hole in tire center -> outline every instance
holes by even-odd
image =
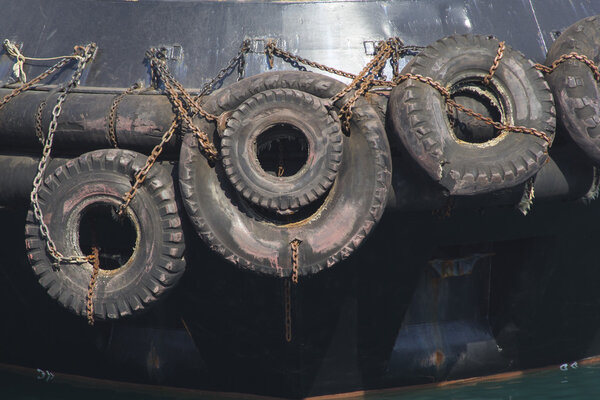
[[[79,245],[81,250],[84,255],[92,254],[92,247],[96,245],[99,249],[100,261],[100,269],[111,271],[119,268],[126,264],[133,254],[135,249],[137,237],[136,231],[132,221],[128,218],[119,218],[116,213],[116,207],[106,204],[98,204],[89,207],[84,210],[81,217],[79,229]]]
[[[503,113],[499,105],[498,96],[486,88],[482,88],[471,84],[470,86],[457,89],[453,91],[451,98],[460,104],[480,114],[497,122],[502,122]],[[461,111],[453,109],[453,113],[449,117],[453,127],[454,135],[460,140],[465,142],[478,144],[487,142],[492,140],[500,135],[501,131],[486,123],[468,115]]]
[[[256,153],[259,164],[262,169],[269,174],[276,176],[288,177],[298,173],[306,163],[308,159],[308,142],[301,130],[290,124],[283,123],[272,126],[260,134],[256,140]]]

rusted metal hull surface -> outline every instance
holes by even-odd
[[[511,207],[522,197],[523,187],[483,196],[456,199],[452,207],[439,188],[429,183],[398,157],[394,159],[393,195],[380,225],[362,248],[341,265],[301,281],[292,291],[292,341],[286,343],[283,281],[242,272],[215,255],[190,232],[186,232],[188,270],[181,286],[168,300],[143,316],[113,323],[99,323],[93,329],[55,304],[38,284],[24,258],[23,229],[26,201],[40,149],[32,117],[48,90],[37,90],[22,95],[0,112],[0,203],[12,206],[0,209],[0,252],[4,258],[0,265],[0,361],[53,371],[145,383],[294,397],[442,381],[565,362],[600,353],[600,300],[594,283],[600,279],[596,251],[600,230],[588,222],[600,217],[600,203],[586,205],[579,201],[592,187],[594,169],[567,146],[558,146],[536,180],[536,204],[526,219]],[[276,39],[281,47],[337,68],[357,73],[367,61],[374,41],[397,35],[407,44],[423,45],[453,33],[493,34],[540,63],[556,32],[587,15],[600,14],[600,3],[593,1],[530,0],[342,1],[141,1],[5,0],[0,36],[21,43],[25,54],[40,57],[68,54],[74,45],[95,41],[101,50],[82,78],[83,91],[69,95],[56,137],[57,152],[65,158],[80,151],[80,139],[85,138],[82,150],[109,146],[105,117],[116,93],[140,79],[148,85],[150,77],[143,53],[151,46],[170,47],[169,67],[185,87],[199,88],[236,54],[242,39],[253,39],[245,73],[250,76],[268,70],[262,47],[266,39]],[[120,106],[119,143],[148,152],[174,117],[167,99],[154,94],[125,97]],[[0,84],[8,83],[13,63],[3,52],[0,59]],[[29,77],[41,73],[47,64],[26,66]],[[177,142],[165,150],[173,161],[178,157]],[[69,80],[66,70],[49,83],[56,85]],[[276,59],[274,69],[292,68]]]

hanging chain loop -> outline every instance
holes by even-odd
[[[88,324],[91,326],[93,326],[95,322],[94,317],[94,310],[93,297],[98,275],[100,269],[99,248],[95,245],[92,249],[92,254],[88,257],[90,262],[92,263],[92,272],[90,281],[88,286],[88,290],[86,298],[86,308]]]
[[[598,66],[591,60],[587,56],[579,54],[575,52],[570,52],[572,53],[562,55],[549,66],[549,67],[542,64],[535,64],[536,69],[540,70],[544,73],[551,73],[562,63],[570,59],[574,59],[588,66],[592,71],[594,78],[597,82],[600,82],[600,70]]]
[[[118,117],[117,113],[119,104],[123,100],[125,96],[129,95],[142,88],[141,82],[136,82],[122,93],[116,96],[113,100],[109,109],[108,118],[107,116],[108,123],[107,130],[109,139],[111,144],[114,148],[118,148],[118,144],[117,137],[116,128]]]
[[[138,190],[145,180],[148,173],[162,152],[165,144],[169,142],[177,129],[178,124],[182,124],[187,129],[192,131],[197,138],[204,152],[211,161],[215,161],[218,157],[218,152],[206,133],[194,124],[192,118],[197,112],[209,121],[216,121],[225,124],[219,117],[208,113],[198,104],[202,97],[211,93],[237,66],[239,81],[244,77],[245,55],[249,50],[250,40],[245,40],[242,45],[237,55],[230,60],[226,67],[220,70],[215,77],[205,84],[197,97],[193,98],[173,76],[168,70],[164,53],[158,49],[150,49],[146,55],[150,63],[155,83],[160,79],[166,89],[166,93],[177,112],[177,116],[163,135],[159,144],[154,147],[143,168],[138,171],[134,177],[135,181],[131,188],[124,196],[117,212],[119,216],[123,216],[125,211],[135,196]],[[110,115],[116,112],[116,108],[121,98],[135,90],[133,86],[114,100]],[[116,145],[116,134],[111,136],[114,144]],[[114,133],[116,121],[110,130]],[[117,118],[112,117],[110,121]]]
[[[46,247],[48,252],[54,260],[57,267],[61,263],[83,263],[91,260],[91,256],[65,256],[58,250],[50,235],[49,229],[44,220],[42,211],[39,202],[39,193],[49,161],[53,142],[54,134],[58,125],[58,118],[61,113],[63,104],[69,91],[78,85],[81,76],[86,66],[95,55],[97,46],[93,43],[79,49],[77,54],[81,54],[77,61],[77,66],[71,78],[59,96],[57,102],[52,111],[52,119],[49,126],[40,161],[38,165],[37,173],[33,182],[33,188],[30,197],[34,215],[40,226],[40,232],[42,237],[46,242]]]
[[[164,145],[170,141],[177,127],[177,119],[175,119],[162,137],[161,142],[154,147],[143,168],[142,168],[134,175],[135,182],[127,193],[123,197],[122,202],[119,207],[117,213],[121,217],[124,215],[125,211],[135,196],[136,193],[139,188],[144,182],[150,170],[162,152]]]
[[[489,85],[490,81],[498,67],[501,60],[504,54],[505,46],[505,42],[501,41],[498,48],[497,53],[491,67],[490,68],[488,74],[484,77],[483,81],[485,85]]]

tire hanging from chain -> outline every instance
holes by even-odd
[[[442,39],[427,47],[409,63],[395,80],[399,84],[391,93],[388,109],[388,120],[395,134],[413,160],[452,195],[471,195],[515,186],[526,181],[536,174],[548,159],[548,148],[554,136],[555,119],[552,95],[542,75],[532,62],[495,39],[472,35],[456,36]],[[466,102],[478,108],[479,114],[459,103]],[[472,116],[484,122],[483,126],[474,126]],[[455,112],[447,114],[448,107]]]
[[[218,162],[213,167],[205,158],[192,131],[186,134],[183,141],[180,160],[180,184],[186,210],[195,229],[211,248],[236,265],[265,274],[283,277],[292,275],[290,243],[295,239],[302,240],[302,250],[299,255],[299,275],[308,275],[334,265],[351,254],[371,231],[383,213],[391,178],[391,158],[384,128],[376,113],[363,98],[357,98],[353,110],[354,117],[350,121],[351,134],[344,138],[340,169],[329,192],[322,200],[289,215],[279,216],[249,202],[232,186],[223,165]],[[329,100],[347,87],[343,83],[316,73],[287,71],[266,73],[247,78],[213,93],[203,105],[208,114],[219,115],[237,109],[242,103],[253,96],[282,89],[300,91],[323,100]],[[204,120],[197,123],[217,143],[217,130],[213,123]],[[350,92],[338,102],[343,105],[354,93]],[[332,106],[332,112],[338,113],[342,107],[336,103]]]
[[[578,21],[567,28],[552,45],[549,51],[545,62],[548,82],[555,98],[558,117],[566,132],[572,139],[596,165],[600,164],[600,70],[597,65],[600,61],[600,16],[593,16]]]
[[[85,260],[79,264],[63,263],[59,269],[54,268],[55,259],[46,251],[45,239],[41,234],[32,209],[28,215],[26,225],[26,241],[27,255],[36,276],[49,295],[75,314],[88,317],[88,321],[113,319],[142,312],[168,294],[183,275],[185,268],[184,252],[185,244],[172,179],[165,167],[155,165],[147,174],[144,181],[121,216],[117,215],[123,196],[132,186],[132,178],[145,167],[146,156],[129,150],[104,149],[90,152],[68,162],[49,174],[39,191],[38,204],[44,215],[44,222],[58,252]],[[99,259],[83,256],[88,252],[92,252],[99,247]]]

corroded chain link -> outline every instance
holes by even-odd
[[[167,96],[177,111],[178,118],[187,125],[187,128],[191,130],[197,138],[202,149],[208,158],[213,161],[218,158],[218,151],[210,140],[207,134],[194,124],[192,120],[193,113],[187,109],[181,100],[173,84],[176,80],[171,76],[166,67],[164,56],[158,49],[150,49],[147,53],[152,69],[162,81],[165,87]],[[185,92],[190,99],[192,98],[178,82],[174,85],[181,87],[180,93]],[[218,118],[215,115],[215,122]]]
[[[265,46],[265,52],[270,68],[273,68],[274,56],[279,57],[295,66],[298,64],[303,64],[339,76],[354,80],[357,76],[357,75],[338,69],[333,68],[299,56],[284,50],[276,46],[276,42],[273,40],[269,40]],[[395,61],[404,54],[417,53],[423,48],[419,46],[404,46],[401,42],[397,42],[399,45],[394,44]],[[377,86],[393,86],[392,81],[374,79],[373,84]],[[397,63],[395,69],[396,72],[398,70]]]
[[[344,131],[349,131],[349,122],[352,117],[352,108],[355,102],[360,96],[364,95],[370,86],[387,86],[392,87],[408,79],[416,80],[432,86],[444,97],[447,107],[452,107],[497,129],[528,134],[541,138],[551,145],[551,140],[544,132],[531,128],[499,123],[453,101],[449,90],[440,83],[429,77],[417,74],[398,74],[398,61],[399,55],[413,51],[418,51],[422,48],[415,46],[404,46],[398,38],[392,38],[379,43],[375,56],[360,73],[356,75],[322,65],[290,53],[277,47],[274,41],[268,42],[265,47],[265,52],[272,68],[274,55],[287,60],[302,63],[327,72],[354,80],[340,92],[332,98],[333,102],[337,101],[351,91],[360,83],[359,87],[348,101],[340,108],[340,118]],[[593,62],[584,56],[573,53],[562,56],[549,67],[537,64],[535,67],[546,72],[550,72],[559,64],[570,58],[574,58],[588,65],[592,70],[596,78],[600,83],[600,72]],[[496,71],[503,56],[505,48],[505,42],[500,42],[494,61],[484,80],[488,82]],[[389,58],[395,75],[393,81],[383,81],[375,79],[384,67]]]
[[[71,61],[68,57],[67,59],[63,59],[52,66],[32,80],[16,88],[10,93],[3,98],[0,102],[0,109],[4,107],[10,100],[18,95],[23,92],[29,89],[33,86],[54,73],[58,70],[62,68],[66,65]],[[78,50],[73,54],[78,54],[80,50]]]
[[[549,66],[549,67],[542,64],[535,64],[535,67],[539,70],[545,73],[551,73],[562,63],[570,59],[574,59],[583,63],[589,67],[592,71],[594,78],[597,82],[600,82],[600,70],[598,66],[591,60],[587,56],[579,54],[575,52],[570,52],[572,53],[562,55]]]
[[[243,79],[245,62],[244,56],[249,50],[249,41],[245,40],[242,45],[237,55],[231,59],[227,66],[219,71],[215,77],[206,83],[196,98],[192,98],[187,91],[169,72],[162,52],[156,49],[150,49],[147,54],[155,78],[159,78],[163,83],[170,101],[177,108],[177,117],[163,135],[160,143],[154,147],[143,168],[136,173],[134,183],[131,188],[124,196],[118,210],[118,215],[122,216],[138,190],[145,180],[148,173],[162,152],[164,145],[170,141],[177,127],[178,122],[182,122],[194,133],[207,157],[213,161],[218,158],[218,152],[208,137],[208,135],[193,123],[192,117],[196,111],[210,121],[217,121],[219,117],[208,113],[197,103],[202,97],[212,92],[216,84],[224,79],[237,65],[238,71],[238,80]],[[116,108],[120,99],[116,98],[111,109],[111,114],[116,112]],[[183,96],[187,105],[193,107],[194,111],[189,111],[179,97],[179,95]],[[134,89],[133,87],[119,96],[131,93]],[[112,142],[116,145],[116,133]],[[114,133],[116,122],[111,129]]]
[[[367,64],[356,78],[340,92],[331,98],[332,104],[343,97],[353,89],[360,83],[359,87],[355,91],[351,97],[340,109],[339,116],[343,131],[348,133],[350,130],[350,121],[353,115],[352,110],[358,98],[364,95],[372,84],[378,74],[382,71],[386,64],[387,60],[391,57],[395,50],[394,44],[400,39],[393,38],[379,44],[377,52],[371,61]]]
[[[301,243],[300,239],[295,239],[290,243],[291,247],[292,272],[292,276],[291,278],[293,283],[296,284],[298,283],[299,267],[299,247]]]
[[[36,111],[35,118],[35,127],[36,135],[38,138],[41,144],[43,145],[45,140],[43,131],[42,120],[43,112],[47,104],[46,100],[43,100],[39,105]]]
[[[167,68],[165,60],[162,58],[155,58],[154,65],[165,87],[169,86],[168,90],[180,95],[183,97],[187,104],[192,110],[193,113],[197,113],[209,121],[217,121],[218,116],[210,113],[203,109],[202,107],[172,75]]]
[[[483,82],[485,85],[489,85],[489,83],[498,67],[501,60],[504,54],[505,46],[505,42],[501,41],[498,48],[497,53],[491,67],[490,68],[488,73],[489,74],[484,77]]]
[[[284,284],[284,297],[285,319],[285,338],[288,343],[292,341],[292,282],[294,285],[298,284],[299,278],[299,247],[302,242],[298,239],[294,239],[290,244],[291,251],[292,271],[291,279],[285,279]]]
[[[117,118],[118,118],[117,113],[119,104],[123,99],[126,96],[133,93],[141,88],[141,83],[137,82],[122,93],[116,96],[113,100],[110,107],[107,119],[108,120],[108,124],[107,128],[109,140],[111,141],[111,145],[115,148],[118,148],[118,144],[116,132]]]
[[[50,160],[50,155],[54,136],[58,123],[58,118],[62,110],[62,105],[66,98],[67,94],[72,88],[76,87],[87,64],[94,56],[96,52],[96,45],[93,43],[84,48],[80,56],[77,61],[77,66],[70,80],[58,97],[57,102],[52,111],[52,117],[42,152],[42,156],[38,165],[37,173],[33,182],[33,188],[30,197],[34,215],[40,226],[40,232],[42,237],[46,242],[46,246],[47,250],[57,265],[61,263],[82,263],[87,262],[91,259],[90,256],[65,256],[58,250],[50,235],[49,229],[43,219],[43,214],[39,202],[39,191],[41,187],[46,169]]]
[[[92,264],[92,272],[88,288],[86,299],[86,308],[88,324],[92,327],[95,323],[94,318],[94,310],[93,297],[98,275],[100,269],[99,248],[95,246],[92,249],[92,253],[89,257],[89,260]]]
[[[551,145],[552,141],[548,135],[543,132],[536,129],[522,126],[518,126],[497,122],[488,117],[486,117],[458,103],[451,99],[446,99],[447,104],[457,109],[474,118],[494,127],[496,129],[502,131],[502,130],[520,133],[523,133],[532,135],[542,139],[548,143],[548,145]]]
[[[550,144],[552,141],[545,133],[535,129],[522,126],[518,126],[497,122],[474,111],[458,103],[452,99],[449,91],[440,83],[431,78],[416,74],[407,73],[396,77],[395,82],[398,84],[408,79],[416,80],[428,84],[439,92],[445,100],[446,104],[474,118],[494,127],[495,129],[530,134],[540,138]]]
[[[244,78],[246,61],[245,60],[245,55],[249,52],[251,41],[248,39],[243,41],[238,54],[231,59],[226,66],[222,69],[208,82],[204,85],[200,92],[195,98],[196,101],[209,94],[220,86],[218,84],[224,80],[227,76],[231,74],[236,66],[238,71],[237,82]]]
[[[177,119],[175,119],[167,130],[163,135],[160,143],[154,147],[145,164],[135,175],[135,182],[127,193],[123,197],[122,202],[119,207],[117,212],[119,216],[123,216],[126,209],[135,196],[136,193],[139,188],[144,182],[148,173],[162,152],[164,145],[171,140],[177,126]]]

